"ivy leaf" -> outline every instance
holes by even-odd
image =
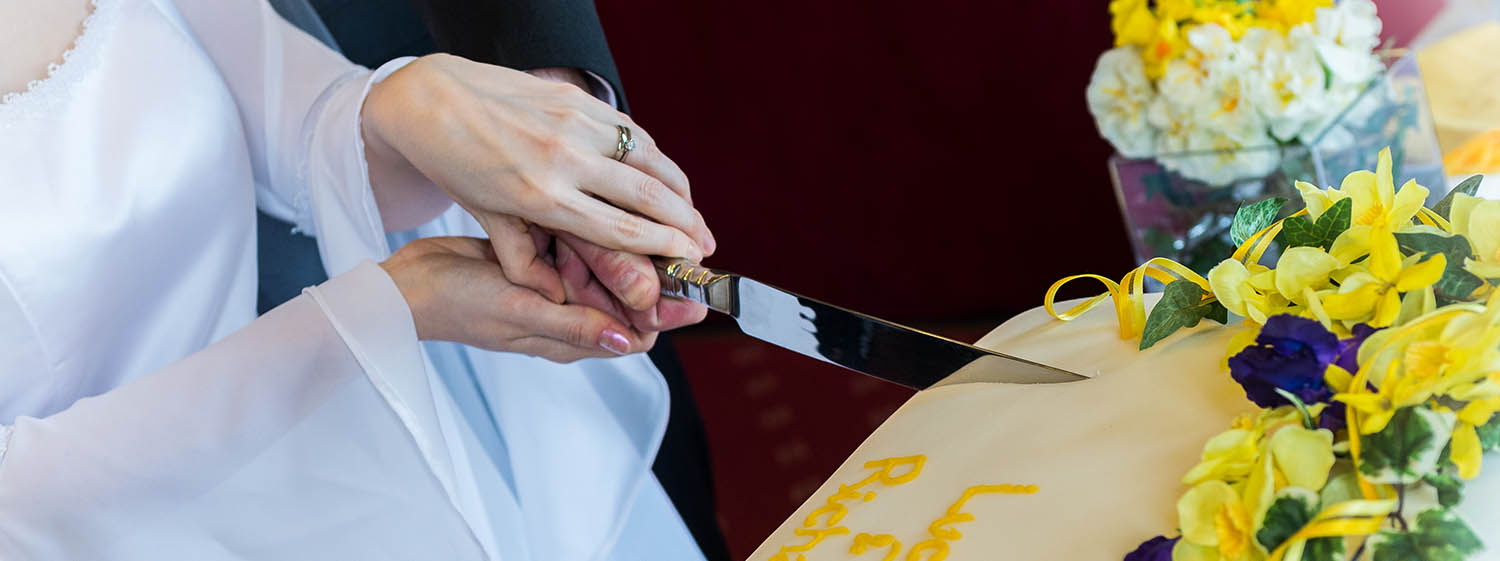
[[[1364,445],[1359,471],[1371,482],[1386,484],[1409,484],[1422,480],[1424,476],[1436,472],[1438,460],[1451,432],[1454,419],[1454,413],[1439,413],[1426,406],[1412,406],[1398,409],[1386,427],[1376,433],[1362,437]]]
[[[1462,491],[1464,486],[1462,480],[1450,473],[1433,473],[1422,477],[1424,481],[1435,489],[1438,498],[1438,502],[1441,506],[1449,508],[1456,506],[1461,500]]]
[[[1269,551],[1273,551],[1294,534],[1313,520],[1319,507],[1319,496],[1310,490],[1296,487],[1286,487],[1277,493],[1277,497],[1265,513],[1261,530],[1256,533],[1256,540]],[[1332,561],[1340,558],[1345,546],[1341,538],[1316,538],[1307,541],[1304,547],[1302,559],[1309,561]]]
[[[1293,217],[1283,222],[1282,239],[1286,248],[1307,246],[1327,249],[1331,247],[1336,238],[1349,228],[1352,220],[1352,199],[1344,198],[1330,207],[1314,222],[1304,217]]]
[[[1196,327],[1203,318],[1211,319],[1222,324],[1228,321],[1228,310],[1216,300],[1203,301],[1207,291],[1194,282],[1186,280],[1178,280],[1167,285],[1160,300],[1150,313],[1145,324],[1140,345],[1141,351],[1146,349],[1180,329]]]
[[[1485,424],[1476,427],[1482,450],[1487,452],[1500,449],[1500,415],[1494,415]]]
[[[1447,235],[1425,232],[1395,233],[1399,247],[1404,255],[1424,254],[1428,255],[1443,254],[1446,259],[1444,274],[1434,286],[1434,291],[1437,296],[1448,301],[1468,301],[1473,298],[1473,293],[1485,283],[1482,279],[1465,270],[1463,266],[1465,259],[1473,257],[1472,248],[1468,239],[1461,235]]]
[[[1434,508],[1421,513],[1413,527],[1405,532],[1385,530],[1378,533],[1370,540],[1373,561],[1463,561],[1466,557],[1483,549],[1483,544],[1467,525],[1449,510],[1445,508]]]
[[[1466,179],[1458,185],[1436,204],[1430,209],[1444,218],[1449,219],[1452,203],[1457,193],[1463,193],[1471,196],[1475,196],[1483,178],[1483,175],[1475,175]]]
[[[1287,202],[1287,198],[1275,197],[1239,207],[1236,212],[1230,231],[1231,239],[1236,246],[1243,245],[1249,237],[1273,224],[1282,206]]]

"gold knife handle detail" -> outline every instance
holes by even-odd
[[[680,298],[704,304],[717,311],[732,315],[736,312],[733,292],[734,276],[728,273],[707,268],[695,263],[680,259],[653,259],[661,285],[662,295]]]

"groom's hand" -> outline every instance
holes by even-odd
[[[707,308],[701,304],[674,298],[661,298],[658,274],[649,258],[626,252],[607,249],[567,233],[556,233],[556,267],[568,292],[568,300],[603,309],[611,309],[613,315],[628,322],[636,329],[647,332],[667,331],[700,322],[707,316]]]

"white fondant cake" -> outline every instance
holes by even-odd
[[[1096,377],[1070,384],[1032,385],[975,382],[940,386],[918,393],[874,432],[803,506],[760,546],[750,560],[956,560],[1119,560],[1153,535],[1177,535],[1176,500],[1187,490],[1180,478],[1198,462],[1205,441],[1228,428],[1236,415],[1257,410],[1220,365],[1230,338],[1239,329],[1206,322],[1193,330],[1184,330],[1144,352],[1119,337],[1112,308],[1106,303],[1071,323],[1055,321],[1039,308],[1018,316],[984,337],[978,345]],[[1500,561],[1500,476],[1491,473],[1467,484],[1460,513],[1490,548],[1472,559]],[[1033,494],[983,493],[955,503],[974,485],[1036,485]],[[925,455],[918,470],[913,458],[895,465],[865,467],[868,462]]]

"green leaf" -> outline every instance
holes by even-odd
[[[1454,198],[1457,193],[1463,193],[1471,196],[1475,196],[1483,178],[1483,175],[1475,175],[1466,179],[1457,186],[1435,205],[1431,207],[1431,210],[1446,219],[1450,219],[1451,206]]]
[[[1329,249],[1337,237],[1349,228],[1352,220],[1352,199],[1347,198],[1339,201],[1329,208],[1314,222],[1304,217],[1293,217],[1283,222],[1283,242],[1287,248],[1306,246]]]
[[[1276,197],[1243,206],[1237,209],[1230,231],[1231,239],[1236,246],[1243,245],[1249,237],[1273,224],[1282,206],[1287,202],[1286,198]]]
[[[1423,481],[1434,488],[1438,497],[1438,503],[1444,507],[1455,507],[1461,500],[1464,483],[1459,478],[1452,474],[1446,473],[1434,473],[1424,476]]]
[[[1445,235],[1428,232],[1395,233],[1399,247],[1404,255],[1425,254],[1429,256],[1437,254],[1443,254],[1446,259],[1444,274],[1434,286],[1434,291],[1437,296],[1448,301],[1468,301],[1473,298],[1474,292],[1484,284],[1483,280],[1463,269],[1465,259],[1473,257],[1472,247],[1468,239],[1461,235]]]
[[[1447,508],[1435,508],[1422,512],[1415,523],[1406,533],[1388,530],[1377,533],[1369,542],[1373,561],[1463,561],[1465,557],[1483,550],[1483,544],[1467,525]]]
[[[1221,323],[1227,323],[1228,311],[1216,300],[1203,301],[1207,292],[1194,282],[1186,280],[1177,280],[1167,285],[1160,300],[1152,310],[1145,324],[1140,345],[1141,351],[1146,349],[1180,329],[1195,327],[1205,317]]]
[[[1269,551],[1274,550],[1313,519],[1319,508],[1318,495],[1310,490],[1296,487],[1286,487],[1277,493],[1277,497],[1264,515],[1262,528],[1256,535],[1257,541]],[[1330,561],[1339,558],[1343,551],[1343,540],[1336,538],[1316,538],[1308,541],[1304,549],[1302,558],[1309,561]]]
[[[1376,433],[1362,437],[1363,449],[1359,470],[1370,482],[1386,484],[1410,484],[1421,480],[1425,476],[1436,472],[1438,459],[1452,429],[1454,413],[1437,413],[1427,406],[1413,406],[1398,409],[1386,427]]]
[[[1482,449],[1487,452],[1500,449],[1500,415],[1493,415],[1488,422],[1483,425],[1476,427]]]

